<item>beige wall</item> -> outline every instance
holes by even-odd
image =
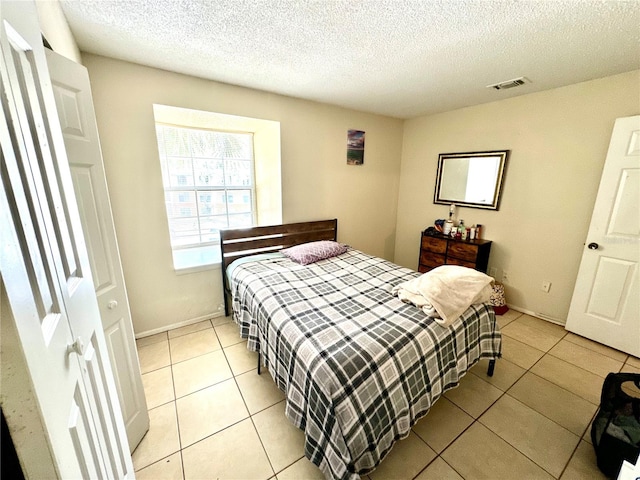
[[[141,334],[159,331],[173,325],[216,314],[223,301],[219,269],[179,275],[173,270],[154,126],[153,107],[154,103],[271,120],[281,122],[283,222],[338,218],[338,239],[368,253],[393,259],[403,121],[223,84],[92,55],[83,55],[83,63],[89,70],[108,184],[135,332]],[[367,131],[364,166],[346,165],[346,139],[349,128]]]
[[[511,153],[507,168],[500,211],[458,208],[458,216],[468,224],[479,223],[485,226],[484,237],[493,241],[489,267],[497,267],[499,280],[504,269],[508,271],[510,281],[506,288],[507,302],[515,307],[564,323],[566,319],[614,120],[640,113],[640,71],[619,75],[501,101],[405,121],[395,255],[396,263],[417,268],[420,231],[437,219],[448,217],[448,206],[432,204],[438,153],[509,149]],[[545,294],[540,288],[543,279],[552,282],[551,292]]]
[[[81,63],[81,55],[76,42],[71,32],[63,12],[60,4],[58,0],[37,0],[35,3],[37,8],[39,21],[42,32],[54,51],[78,63]]]

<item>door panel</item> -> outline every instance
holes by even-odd
[[[589,297],[587,313],[602,320],[606,320],[619,325],[620,309],[624,307],[625,301],[629,294],[629,289],[633,279],[633,275],[636,264],[623,260],[601,256],[596,270],[593,288]]]
[[[640,273],[640,115],[618,119],[615,124],[607,156],[572,299],[566,326],[568,330],[633,355],[640,356]]]
[[[117,389],[120,395],[121,408],[125,419],[134,419],[139,412],[141,401],[145,400],[137,390],[138,387],[134,381],[133,374],[139,371],[139,365],[130,363],[138,360],[137,357],[131,356],[127,350],[128,341],[127,334],[129,328],[126,324],[131,320],[121,317],[118,321],[109,326],[104,332],[107,344],[109,357],[113,360],[113,370]]]
[[[13,61],[13,65],[9,66],[9,75],[12,80],[14,98],[19,99],[24,106],[15,112],[23,129],[34,141],[25,142],[28,165],[33,180],[32,191],[48,202],[41,207],[50,210],[42,217],[44,226],[57,241],[65,278],[70,281],[77,275],[76,254],[75,247],[71,240],[66,210],[63,205],[57,174],[52,156],[56,152],[49,148],[49,135],[46,115],[41,108],[43,100],[40,96],[41,90],[35,86],[37,82],[33,52],[24,48],[24,43],[17,33],[8,31],[9,56]]]
[[[107,478],[122,478],[126,470],[126,462],[124,455],[127,450],[128,446],[123,444],[117,433],[118,424],[121,420],[119,410],[115,408],[111,397],[105,387],[107,373],[104,368],[105,364],[102,359],[106,357],[105,352],[100,352],[101,347],[96,334],[94,335],[88,345],[84,356],[86,364],[86,371],[92,387],[89,393],[92,405],[96,405],[98,410],[98,418],[101,424],[100,432],[104,432],[109,439],[103,443],[108,452],[110,470]]]
[[[95,289],[98,296],[106,294],[112,289],[116,287],[112,265],[113,260],[107,247],[108,242],[104,234],[104,221],[100,215],[100,210],[96,202],[96,194],[93,183],[90,166],[79,165],[72,168],[72,175],[84,232],[87,239],[87,245]]]
[[[126,289],[116,237],[92,100],[89,78],[86,68],[48,50],[46,54],[59,116],[61,124],[87,247],[99,309],[119,398],[121,410],[124,416],[129,444],[132,450],[137,446],[149,428],[149,420]]]
[[[29,295],[28,300],[33,303],[43,338],[46,344],[50,342],[61,315],[59,301],[60,293],[51,268],[52,260],[47,247],[44,243],[43,222],[36,199],[33,182],[25,166],[18,161],[14,153],[23,158],[26,156],[23,145],[17,137],[15,131],[10,131],[8,125],[4,122],[3,127],[3,165],[3,183],[8,203],[7,214],[11,205],[11,217],[16,224],[15,231],[18,253],[24,259],[26,280],[31,287],[24,295]],[[7,102],[3,102],[3,111],[5,120],[11,115]],[[9,94],[5,88],[6,84],[3,80],[0,91],[3,101]],[[30,221],[20,222],[20,218],[29,218]]]
[[[105,473],[101,467],[101,453],[97,447],[98,445],[97,439],[94,437],[91,425],[92,413],[88,407],[79,387],[77,387],[74,394],[68,421],[70,435],[73,441],[74,448],[74,452],[79,461],[79,465],[82,472],[82,478],[105,478]]]
[[[612,206],[611,218],[607,230],[607,235],[612,236],[626,236],[637,239],[640,234],[640,216],[637,209],[634,209],[634,201],[640,197],[640,169],[623,169],[620,173],[620,179],[618,183],[618,188],[616,196]]]

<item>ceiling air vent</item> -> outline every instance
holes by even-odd
[[[520,77],[518,78],[490,85],[485,88],[492,88],[498,90],[507,89],[517,87],[525,84],[526,83],[530,83],[530,81],[524,77]]]

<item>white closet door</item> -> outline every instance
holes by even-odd
[[[0,270],[30,378],[24,379],[32,385],[38,405],[38,413],[22,412],[26,415],[40,415],[56,472],[60,478],[134,478],[133,468],[101,323],[76,203],[42,45],[35,4],[24,2],[2,2],[0,41],[2,60],[0,64],[0,98],[2,102],[3,118],[0,122],[0,246]]]
[[[126,427],[131,452],[139,444],[149,427],[149,419],[138,358],[132,322],[113,220],[91,93],[89,76],[86,68],[53,52],[47,50],[46,55],[60,121],[88,252],[90,264],[104,332]]]

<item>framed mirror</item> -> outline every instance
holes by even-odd
[[[497,151],[440,154],[439,156],[434,197],[434,204],[453,204],[474,208],[498,210],[504,174],[509,150]]]

